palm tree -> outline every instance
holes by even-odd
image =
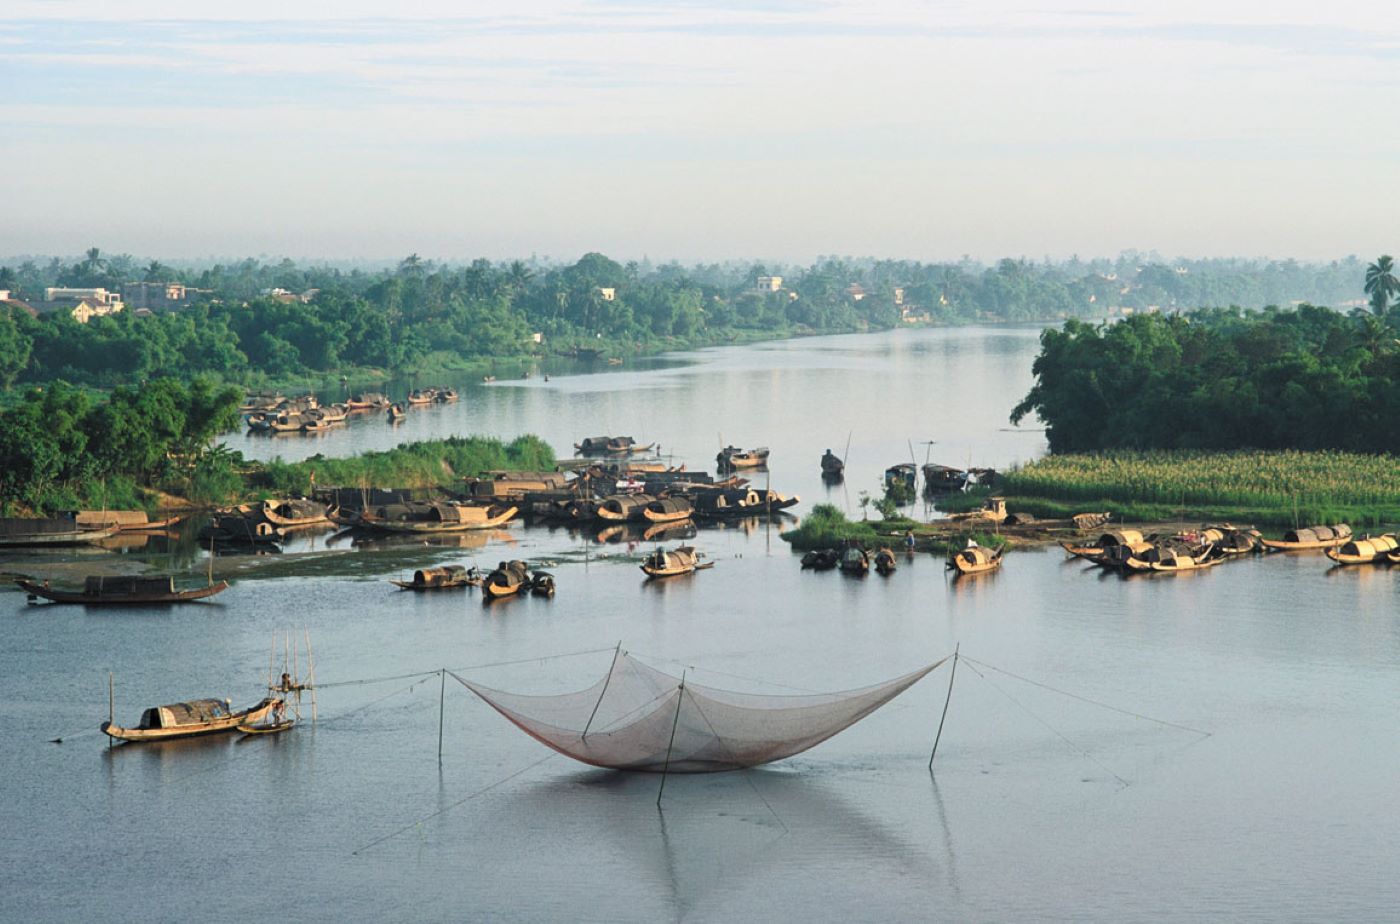
[[[1364,291],[1368,294],[1373,311],[1377,314],[1383,314],[1389,305],[1392,297],[1400,292],[1400,282],[1393,273],[1394,266],[1392,256],[1383,255],[1366,268]]]

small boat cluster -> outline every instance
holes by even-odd
[[[883,482],[886,490],[896,489],[901,490],[912,496],[921,491],[925,496],[934,496],[962,491],[973,486],[992,484],[996,477],[996,470],[988,468],[973,468],[963,469],[932,463],[917,466],[912,462],[901,462],[890,466],[884,471]],[[827,456],[822,459],[823,474],[827,472]]]
[[[1220,523],[1169,536],[1145,535],[1139,530],[1121,529],[1104,532],[1090,544],[1060,543],[1071,556],[1081,558],[1101,567],[1126,573],[1178,573],[1212,567],[1234,558],[1256,553],[1320,550],[1337,565],[1400,563],[1400,543],[1394,534],[1355,537],[1347,524],[1313,526],[1288,531],[1279,539],[1264,539],[1257,529]]]
[[[352,395],[342,402],[322,406],[314,394],[288,398],[277,395],[254,395],[249,397],[240,409],[250,432],[282,434],[322,432],[347,423],[353,417],[374,413],[384,413],[390,422],[397,422],[405,417],[409,408],[453,402],[460,396],[456,390],[445,385],[412,390],[404,401],[394,402],[382,393],[368,392]]]
[[[801,560],[801,567],[805,570],[821,571],[838,569],[843,573],[860,577],[866,576],[873,569],[882,576],[888,576],[898,569],[898,559],[892,548],[883,547],[870,551],[854,541],[847,541],[842,547],[818,549],[806,552]]]

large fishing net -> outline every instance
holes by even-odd
[[[561,753],[593,766],[638,771],[711,772],[746,768],[792,756],[828,739],[878,709],[943,663],[947,658],[895,679],[869,687],[838,693],[807,695],[755,695],[718,690],[667,674],[619,651],[607,675],[587,690],[559,695],[533,696],[507,693],[456,678],[526,733]]]

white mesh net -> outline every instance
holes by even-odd
[[[459,680],[518,727],[551,748],[584,763],[607,768],[644,771],[707,772],[740,769],[782,759],[811,748],[875,711],[947,660],[940,661],[885,683],[841,693],[786,696],[746,694],[714,689],[664,673],[620,652],[607,675],[591,687],[580,692],[545,696],[515,695]]]

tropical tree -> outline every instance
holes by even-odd
[[[1400,282],[1393,273],[1394,268],[1392,256],[1383,255],[1366,268],[1364,289],[1370,299],[1371,307],[1376,314],[1383,314],[1388,307],[1393,296],[1400,292]]]

